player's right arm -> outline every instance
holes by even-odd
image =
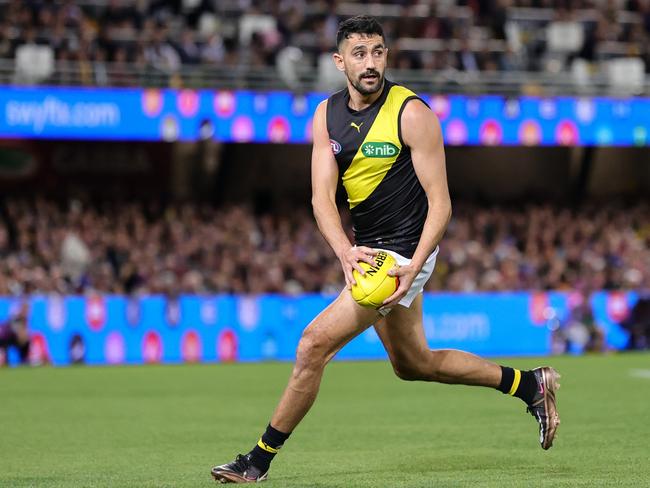
[[[352,246],[342,226],[340,217],[336,203],[336,193],[339,175],[338,167],[332,151],[326,121],[327,99],[319,104],[313,119],[313,143],[311,169],[312,179],[312,207],[320,231],[334,251],[341,263],[345,277],[346,285],[349,289],[355,282],[351,271],[356,268],[362,275],[364,272],[357,262],[364,261],[373,265],[373,256],[377,253],[373,250],[363,246]]]

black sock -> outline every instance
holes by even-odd
[[[497,389],[505,394],[509,394],[521,399],[527,404],[531,403],[537,390],[537,382],[533,371],[522,371],[507,367],[501,366],[502,374],[501,382]]]
[[[290,434],[278,431],[269,424],[267,427],[265,432],[260,439],[255,447],[250,451],[252,464],[263,472],[266,472],[269,468],[271,462]]]

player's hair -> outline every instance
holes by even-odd
[[[367,15],[360,15],[342,21],[339,25],[337,35],[337,47],[340,47],[342,41],[349,38],[352,34],[377,35],[384,37],[382,26],[380,24],[375,18]]]

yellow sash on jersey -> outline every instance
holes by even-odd
[[[399,114],[402,106],[407,98],[415,96],[414,92],[404,87],[395,85],[391,87],[386,99],[367,135],[349,166],[342,177],[343,184],[347,192],[350,209],[354,207],[365,200],[378,186],[397,159],[402,147],[399,137]]]

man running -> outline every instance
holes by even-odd
[[[422,291],[434,268],[438,246],[452,213],[447,183],[442,135],[437,117],[420,98],[408,89],[384,79],[387,51],[381,25],[371,16],[359,16],[341,22],[337,36],[338,51],[333,56],[336,67],[347,76],[347,87],[319,105],[313,121],[312,204],[319,228],[341,262],[347,286],[335,300],[309,324],[299,343],[292,375],[266,430],[251,451],[229,463],[212,468],[212,477],[221,482],[243,483],[265,481],[272,460],[315,401],[325,365],[344,345],[373,324],[388,354],[396,375],[402,379],[490,387],[522,399],[539,424],[540,442],[544,450],[551,447],[559,421],[555,399],[558,375],[551,367],[523,371],[501,366],[466,352],[455,350],[429,350],[422,324]],[[399,277],[399,287],[378,311],[362,307],[355,302],[349,290],[354,283],[353,269],[364,273],[358,262],[372,263],[377,250],[385,250],[394,256],[400,266],[390,273]],[[350,243],[342,227],[335,199],[339,176],[346,190],[354,226],[355,246]]]

